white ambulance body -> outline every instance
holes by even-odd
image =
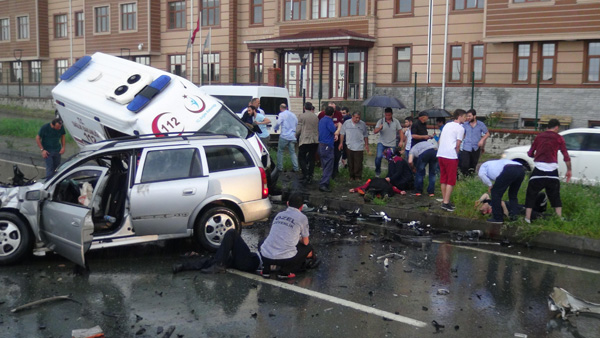
[[[62,80],[52,91],[56,106],[65,126],[79,145],[94,143],[101,140],[130,135],[154,134],[160,137],[161,133],[202,132],[232,135],[248,139],[259,156],[267,170],[271,167],[271,161],[267,150],[256,135],[232,112],[217,100],[205,94],[193,83],[176,75],[131,61],[98,52],[89,57],[82,58],[63,74]],[[152,86],[160,81],[162,88],[156,89]],[[138,101],[144,101],[141,107]]]

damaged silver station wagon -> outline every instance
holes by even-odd
[[[85,266],[85,253],[89,250],[175,238],[194,237],[204,248],[215,251],[225,232],[233,228],[240,232],[242,225],[267,218],[271,211],[265,170],[247,140],[235,137],[212,135],[169,136],[158,138],[153,135],[132,137],[128,139],[104,141],[83,147],[82,151],[61,165],[51,178],[24,186],[0,187],[0,265],[19,262],[32,252],[39,256],[53,250],[79,265]]]

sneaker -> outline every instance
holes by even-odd
[[[434,197],[435,195],[436,194],[433,193],[429,194],[429,197]]]
[[[324,192],[331,192],[330,188],[324,185],[322,185],[319,187],[319,191]]]
[[[524,219],[526,223],[530,224],[531,222],[531,220],[526,218]]]
[[[282,280],[295,278],[297,276],[293,273],[288,273],[290,274],[278,274],[277,277],[278,279]]]
[[[214,264],[206,268],[201,269],[200,272],[206,274],[217,274],[226,272],[226,268],[223,266],[219,264]]]
[[[417,197],[422,195],[422,194],[418,192],[414,192],[410,194],[413,196],[417,196]]]
[[[321,262],[319,258],[315,256],[312,257],[307,259],[306,261],[306,265],[305,265],[307,269],[313,269],[319,266],[320,262]]]
[[[442,209],[450,212],[454,212],[455,211],[455,207],[454,207],[450,204],[442,203],[441,207]]]
[[[492,217],[487,219],[487,223],[494,224],[503,224],[503,220],[498,220]]]
[[[375,173],[375,175],[378,179],[380,177],[380,173]]]
[[[270,273],[268,273],[263,270],[263,271],[260,272],[260,275],[264,278],[270,278]]]

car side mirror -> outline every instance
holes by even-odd
[[[37,201],[46,199],[49,195],[47,191],[41,190],[35,190],[31,191],[28,191],[25,195],[25,199],[29,201]]]

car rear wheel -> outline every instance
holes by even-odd
[[[200,245],[207,250],[213,252],[217,250],[221,243],[222,238],[228,230],[235,229],[239,234],[241,231],[241,227],[239,219],[235,212],[226,207],[213,207],[205,212],[201,217],[196,225],[195,236]]]
[[[15,263],[21,261],[31,250],[32,243],[30,231],[27,226],[20,218],[13,214],[4,212],[0,212],[0,265],[5,265]]]

